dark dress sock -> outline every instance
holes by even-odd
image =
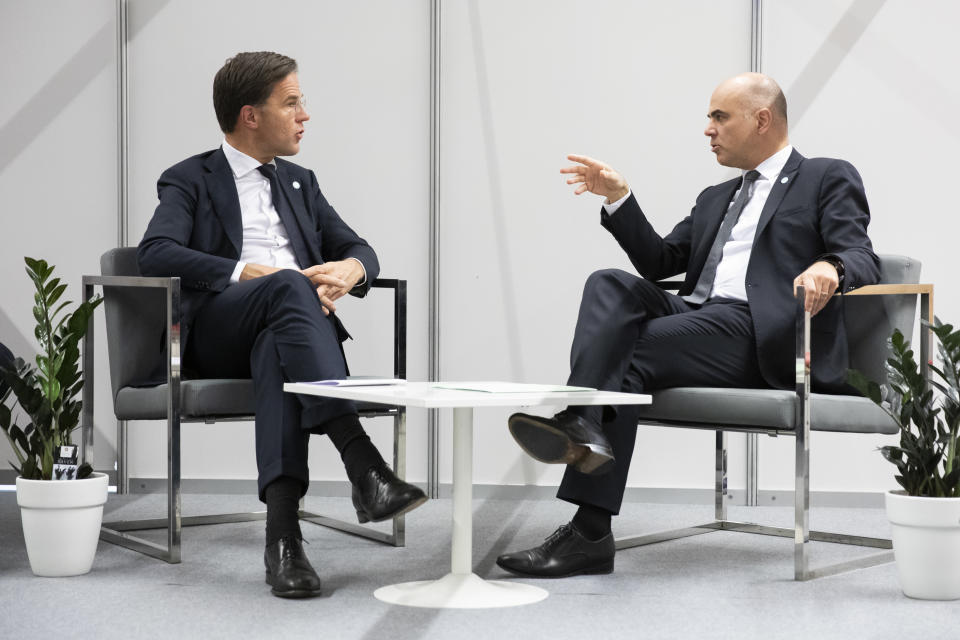
[[[572,521],[575,526],[588,540],[595,541],[600,539],[611,533],[611,520],[612,514],[608,511],[604,509],[590,505],[580,505]]]
[[[356,484],[365,472],[372,467],[384,462],[382,457],[363,429],[356,414],[347,414],[331,420],[323,425],[323,431],[328,435],[341,456],[348,477],[352,483]]]
[[[265,500],[267,508],[266,533],[266,545],[270,546],[279,540],[283,535],[293,535],[298,539],[302,539],[302,535],[299,525],[299,501],[303,493],[303,486],[300,481],[290,477],[282,476],[267,486],[265,490]]]

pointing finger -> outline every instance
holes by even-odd
[[[587,156],[573,154],[567,155],[567,159],[571,161],[580,163],[587,166],[593,166],[600,163],[596,160]]]

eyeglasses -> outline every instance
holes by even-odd
[[[287,108],[292,108],[296,112],[305,112],[306,104],[306,97],[303,95],[301,95],[298,101],[294,104],[286,104]]]
[[[296,102],[287,102],[282,104],[281,108],[295,113],[300,112],[305,112],[306,108],[306,97],[302,95]],[[262,108],[271,103],[266,102],[255,106]]]

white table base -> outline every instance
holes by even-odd
[[[524,584],[502,581],[487,581],[472,573],[462,574],[450,573],[438,580],[410,582],[387,586],[378,589],[373,593],[377,599],[392,604],[418,607],[471,609],[515,606],[534,603],[543,600],[548,596],[548,592],[541,588]]]
[[[453,525],[451,555],[451,572],[439,580],[410,582],[382,587],[373,593],[379,600],[398,605],[441,608],[484,608],[514,606],[542,601],[549,593],[541,588],[518,583],[484,580],[472,572],[472,496],[473,408],[457,406],[454,410],[453,441]]]
[[[450,574],[437,580],[404,583],[383,587],[374,593],[382,601],[401,605],[440,608],[479,608],[512,606],[537,602],[547,597],[548,592],[541,588],[508,581],[487,581],[472,573],[472,496],[473,408],[480,407],[647,404],[651,400],[649,395],[601,391],[545,391],[541,389],[517,389],[506,392],[489,392],[471,391],[473,383],[412,382],[407,384],[376,386],[353,386],[319,385],[312,383],[284,383],[284,390],[289,392],[390,405],[414,406],[427,409],[452,408],[454,415],[453,446],[453,518]]]

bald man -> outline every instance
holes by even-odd
[[[586,281],[572,347],[569,384],[615,391],[643,392],[678,386],[793,388],[794,380],[795,284],[815,293],[804,300],[813,317],[812,385],[820,392],[846,392],[847,346],[839,303],[832,294],[878,281],[878,261],[867,235],[869,210],[859,173],[845,160],[804,157],[789,145],[786,98],[771,77],[753,73],[736,76],[720,84],[711,96],[705,133],[719,164],[743,170],[741,177],[702,190],[691,211],[665,237],[655,233],[625,179],[606,163],[584,156],[567,156],[575,164],[561,170],[578,195],[589,192],[604,197],[600,223],[618,240],[642,278],[614,268],[595,272]],[[539,547],[498,557],[497,565],[518,575],[557,577],[613,572],[615,550],[610,517],[619,513],[636,435],[636,407],[571,407],[549,418],[517,413],[509,418],[509,429],[524,451],[539,461],[568,465],[557,497],[579,506],[571,522],[560,527]],[[654,281],[685,272],[678,296],[660,289]]]

